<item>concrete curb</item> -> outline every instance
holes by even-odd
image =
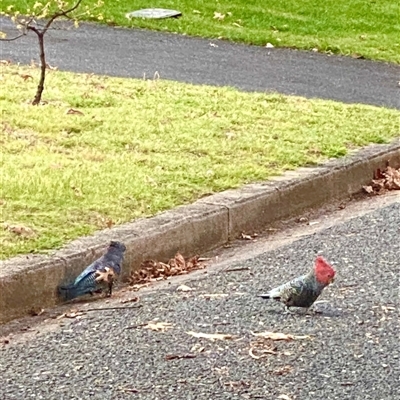
[[[126,244],[127,249],[123,271],[123,278],[127,277],[131,269],[138,267],[143,260],[151,258],[165,261],[179,251],[186,255],[200,254],[218,247],[237,237],[242,232],[251,232],[260,231],[277,221],[294,217],[308,210],[322,206],[334,200],[344,199],[361,191],[361,186],[369,183],[376,169],[385,167],[388,160],[393,167],[400,167],[400,138],[388,145],[371,145],[341,159],[333,160],[315,168],[302,168],[266,182],[247,185],[237,190],[229,190],[199,200],[191,205],[178,207],[148,219],[142,219],[79,239],[48,256],[22,256],[0,262],[0,324],[27,314],[33,308],[46,308],[58,303],[56,288],[60,283],[70,279],[77,274],[104,251],[110,240],[120,240]]]

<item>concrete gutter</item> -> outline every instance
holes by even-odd
[[[20,256],[0,263],[0,324],[25,315],[33,308],[37,309],[53,306],[59,302],[56,289],[59,284],[68,280],[75,276],[87,265],[102,254],[110,240],[119,240],[125,243],[127,248],[123,270],[123,278],[127,278],[131,270],[138,267],[142,261],[149,258],[164,261],[173,256],[178,250],[185,255],[201,254],[225,244],[230,240],[236,238],[243,232],[257,232],[267,228],[278,221],[295,217],[311,209],[320,207],[335,200],[347,199],[361,190],[362,185],[368,184],[377,168],[384,168],[389,160],[391,166],[400,167],[400,138],[388,145],[371,145],[340,159],[332,160],[315,168],[302,168],[266,182],[248,185],[236,190],[230,190],[206,197],[188,206],[181,206],[148,219],[142,219],[107,230],[74,241],[65,247],[47,256],[39,255]]]

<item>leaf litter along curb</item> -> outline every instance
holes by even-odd
[[[400,190],[400,168],[396,169],[388,165],[382,172],[379,168],[375,173],[371,185],[362,186],[365,193],[378,195],[383,194],[389,191]]]
[[[165,280],[173,276],[186,274],[192,271],[206,268],[206,265],[201,263],[201,258],[197,255],[185,259],[178,251],[173,259],[172,257],[167,263],[154,260],[146,260],[141,263],[138,270],[132,270],[129,280],[129,283],[133,290],[137,290],[144,286],[146,286],[152,282],[156,281]]]

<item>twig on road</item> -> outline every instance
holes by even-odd
[[[80,310],[83,312],[94,311],[99,311],[116,310],[134,309],[142,308],[142,305],[137,305],[137,306],[119,307],[112,307],[96,308],[92,308]]]
[[[236,272],[241,271],[250,270],[250,267],[237,267],[239,268],[235,268],[227,269],[223,270],[223,272]]]

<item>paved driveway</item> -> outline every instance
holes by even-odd
[[[79,29],[58,29],[49,32],[46,38],[46,49],[48,63],[63,70],[127,77],[144,78],[152,78],[157,70],[161,78],[198,84],[206,84],[220,86],[233,86],[245,91],[275,91],[286,94],[293,94],[313,98],[331,99],[351,103],[363,103],[389,107],[400,108],[400,66],[377,62],[285,49],[268,49],[260,47],[235,44],[224,41],[202,39],[148,31],[106,27],[89,24],[82,24]],[[26,38],[13,42],[1,42],[1,58],[23,63],[30,63],[32,59],[38,60],[37,37],[31,33]],[[13,34],[13,25],[4,18],[0,18],[0,30]],[[65,25],[54,25],[61,28]]]

